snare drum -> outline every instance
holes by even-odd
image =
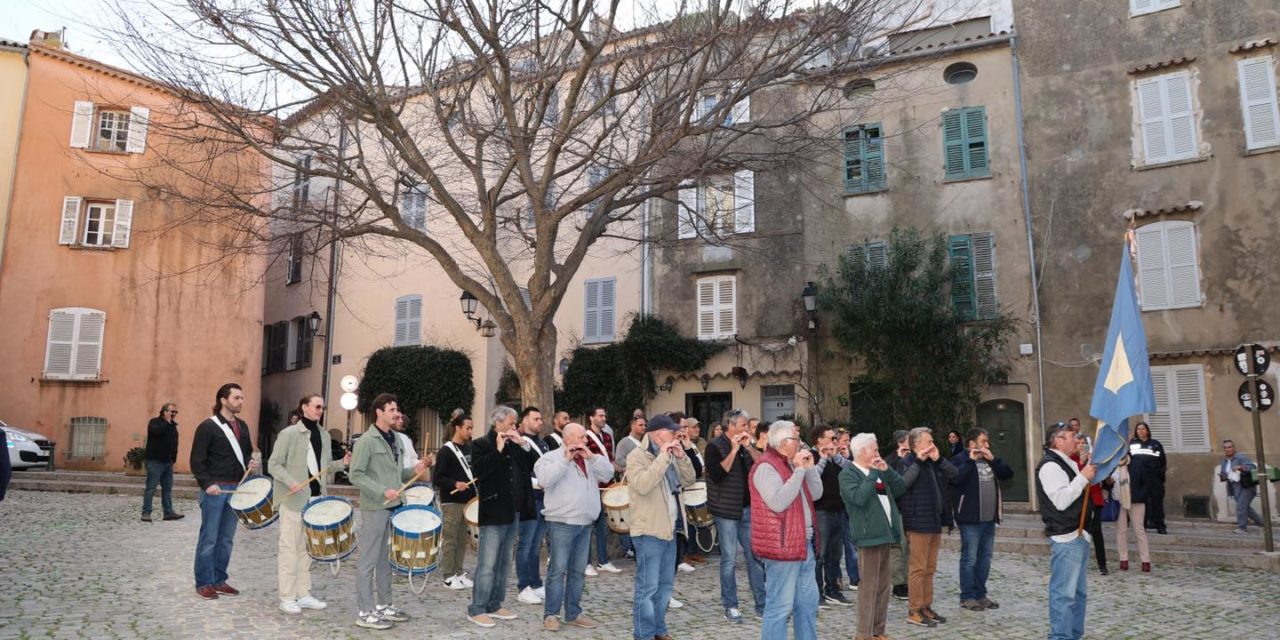
[[[351,502],[343,497],[333,496],[327,496],[313,499],[302,511],[302,522],[305,532],[307,551],[311,558],[320,562],[337,562],[348,557],[354,549],[355,537],[353,532],[354,520],[354,512]]]
[[[423,505],[432,506],[438,509],[436,492],[433,486],[427,483],[418,482],[405,489],[402,495],[402,501],[404,505]]]
[[[681,501],[684,507],[687,521],[695,527],[700,528],[711,527],[714,522],[707,503],[708,497],[706,483],[699,480],[681,492]]]
[[[401,575],[420,576],[435,570],[438,564],[440,541],[443,523],[441,515],[434,507],[420,504],[411,504],[397,509],[390,518],[391,533],[389,549],[389,560],[393,569]]]
[[[247,479],[239,485],[228,501],[229,505],[242,525],[246,528],[252,530],[264,528],[274,522],[278,516],[272,503],[273,487],[273,481],[269,478],[258,476]]]
[[[629,533],[629,490],[625,484],[615,484],[605,489],[602,493],[601,499],[606,512],[608,528],[616,533],[623,534]]]
[[[464,519],[468,528],[469,537],[473,546],[478,548],[479,540],[479,499],[477,497],[469,500],[464,509]]]

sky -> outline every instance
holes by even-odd
[[[132,68],[123,57],[117,55],[109,43],[99,36],[92,25],[106,23],[107,4],[99,0],[0,0],[0,15],[5,17],[0,23],[0,38],[26,43],[34,29],[54,31],[67,27],[66,41],[71,51],[114,66]]]

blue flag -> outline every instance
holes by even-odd
[[[1100,421],[1091,460],[1099,467],[1094,484],[1107,478],[1128,451],[1129,431],[1129,418],[1138,414],[1149,413],[1155,410],[1154,392],[1150,372],[1147,343],[1133,282],[1133,275],[1127,248],[1122,253],[1122,261],[1104,351],[1089,413]]]

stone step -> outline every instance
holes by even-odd
[[[95,481],[89,481],[82,479],[67,480],[42,477],[49,474],[14,474],[10,487],[19,490],[118,495],[141,496],[145,493],[145,484],[134,482],[115,482],[100,478]],[[175,498],[196,500],[201,490],[193,481],[189,484],[178,484],[176,477],[173,492]],[[329,487],[329,494],[345,497],[358,505],[358,489],[348,485],[334,485]]]
[[[1256,544],[1256,548],[1209,548],[1190,546],[1169,546],[1151,547],[1151,560],[1157,571],[1160,565],[1170,564],[1213,567],[1248,568],[1280,573],[1280,554],[1267,554],[1260,551],[1262,544],[1260,535],[1254,535],[1250,541]],[[1032,555],[1049,556],[1050,545],[1047,539],[1042,536],[1036,538],[996,538],[995,552],[1011,552]],[[1112,545],[1106,550],[1111,571],[1118,571],[1119,563],[1117,550]],[[952,550],[960,550],[959,536],[944,536],[942,546]],[[1131,570],[1139,570],[1140,562],[1135,545],[1131,543],[1130,556]]]

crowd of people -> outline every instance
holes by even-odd
[[[764,424],[738,409],[704,431],[697,420],[679,413],[630,416],[626,436],[616,440],[605,408],[592,409],[582,425],[560,410],[546,429],[539,409],[496,407],[479,435],[470,416],[455,411],[442,448],[419,458],[397,428],[403,420],[395,395],[381,394],[372,401],[373,424],[347,453],[336,451],[323,430],[323,398],[312,393],[298,403],[298,421],[280,432],[269,459],[279,520],[279,608],[288,615],[328,606],[311,594],[301,512],[311,499],[326,495],[328,475],[344,470],[361,493],[356,626],[384,630],[409,617],[392,603],[388,526],[391,515],[402,505],[405,482],[431,473],[442,519],[438,576],[446,588],[472,591],[465,619],[487,629],[518,617],[504,602],[513,563],[519,603],[542,606],[542,627],[550,633],[567,626],[591,629],[600,625],[583,611],[584,578],[618,570],[610,559],[608,518],[601,491],[623,482],[629,494],[626,535],[618,545],[635,564],[631,635],[638,640],[671,640],[665,612],[683,605],[672,596],[676,576],[708,561],[693,542],[698,524],[682,505],[682,493],[705,482],[707,517],[719,543],[719,595],[725,621],[741,624],[746,601],[739,599],[737,564],[745,565],[751,608],[761,621],[761,638],[815,639],[818,609],[855,606],[845,589],[856,590],[856,640],[884,640],[890,598],[906,599],[908,623],[931,628],[948,622],[935,608],[934,581],[943,531],[959,528],[959,607],[973,612],[999,609],[987,590],[997,524],[1002,516],[1001,482],[1013,479],[1014,469],[991,450],[988,432],[978,427],[936,443],[929,427],[896,432],[885,456],[875,435],[820,426],[807,435],[787,419]],[[1145,423],[1138,423],[1128,456],[1105,482],[1093,482],[1098,468],[1090,462],[1077,419],[1049,427],[1043,456],[1035,470],[1035,488],[1050,547],[1049,638],[1079,638],[1083,635],[1088,547],[1095,546],[1100,571],[1106,573],[1095,488],[1108,487],[1120,506],[1117,531],[1122,571],[1128,569],[1127,529],[1136,530],[1143,572],[1151,570],[1145,523],[1164,533],[1163,515],[1146,506],[1164,491],[1165,456]],[[257,467],[246,424],[237,417],[245,401],[239,386],[229,383],[218,390],[213,414],[194,433],[190,467],[201,487],[201,524],[194,565],[197,594],[208,599],[238,594],[226,575],[237,521],[226,498]],[[1219,475],[1242,505],[1240,529],[1247,525],[1250,463],[1228,443]],[[474,497],[478,503],[478,547],[472,573],[463,568],[469,533],[463,510]],[[544,542],[549,556],[545,580],[541,575]],[[166,404],[161,416],[175,417],[177,408]]]

